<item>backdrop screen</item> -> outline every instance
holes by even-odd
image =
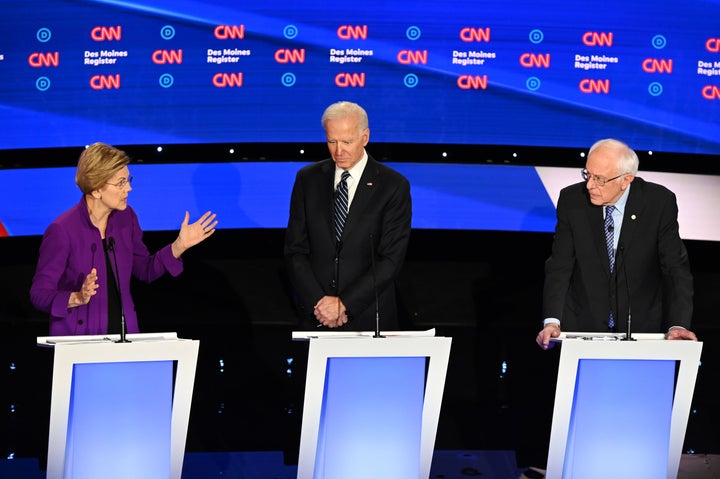
[[[720,154],[720,3],[716,0],[607,0],[602,2],[546,1],[370,0],[337,4],[321,1],[155,0],[149,1],[25,0],[3,3],[0,32],[0,149],[48,148],[84,145],[98,140],[117,145],[186,144],[241,142],[261,143],[323,141],[318,117],[329,103],[343,99],[361,102],[371,117],[372,142],[417,144],[521,145],[543,147],[586,147],[600,137],[619,137],[638,149],[695,154]]]

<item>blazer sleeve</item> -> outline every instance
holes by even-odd
[[[76,279],[67,276],[66,266],[70,253],[70,238],[67,230],[57,223],[53,222],[48,227],[43,237],[39,252],[39,257],[35,274],[33,278],[30,293],[31,302],[35,308],[57,318],[64,318],[69,314],[68,303],[72,291],[78,290],[82,282],[82,278],[78,279],[79,283],[75,285]]]
[[[311,308],[317,300],[324,296],[324,291],[313,271],[310,255],[310,245],[307,219],[305,188],[302,173],[298,171],[291,195],[289,218],[285,236],[284,254],[287,270],[290,276],[290,280],[296,293],[299,297],[301,308]]]
[[[678,209],[674,193],[670,192],[662,208],[662,212],[658,237],[658,247],[660,266],[663,277],[663,287],[664,307],[663,316],[665,329],[674,326],[680,326],[690,329],[693,311],[693,279],[686,249],[679,234],[678,215]]]
[[[559,197],[556,213],[557,220],[550,257],[545,262],[545,275],[543,293],[543,319],[554,318],[559,319],[562,324],[564,306],[572,275],[576,258],[573,240],[573,234],[568,209],[568,190],[562,190]]]

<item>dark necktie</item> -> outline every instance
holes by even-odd
[[[343,171],[340,181],[337,186],[336,191],[334,208],[335,212],[335,236],[338,243],[340,242],[342,235],[348,210],[349,199],[348,194],[348,188],[347,179],[350,175],[348,171]]]
[[[616,208],[611,205],[606,207],[605,215],[604,228],[610,270],[611,274],[613,273],[615,264],[614,245],[614,222],[612,214],[615,209]],[[609,320],[608,324],[609,328],[613,328],[615,324],[613,313],[611,308],[609,316]]]

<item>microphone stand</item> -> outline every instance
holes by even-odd
[[[624,246],[620,244],[619,250],[622,261],[622,265],[624,278],[626,285],[626,289],[628,305],[627,330],[626,337],[622,340],[627,341],[636,341],[632,336],[632,331],[631,327],[632,323],[631,298],[630,293],[630,285],[628,281],[627,271],[624,259]]]
[[[343,244],[341,240],[337,240],[336,244],[334,262],[334,279],[333,277],[334,284],[335,296],[337,297],[338,305],[338,317],[340,314],[340,307],[339,284],[339,272],[340,254]],[[322,326],[322,324],[318,324],[318,327]]]
[[[373,237],[371,232],[370,237],[371,266],[372,271],[373,283],[373,287],[375,298],[375,331],[374,338],[381,338],[385,337],[380,334],[380,327],[379,306],[378,293],[376,281],[376,274],[375,259]]]
[[[127,343],[131,342],[126,337],[126,322],[123,303],[122,302],[119,279],[119,273],[117,259],[114,247],[115,243],[113,236],[108,239],[108,248],[112,253],[115,267],[115,271],[111,271],[115,278],[116,291],[120,305],[121,321],[120,339],[114,342],[119,343]]]

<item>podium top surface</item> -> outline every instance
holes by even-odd
[[[605,341],[624,341],[626,337],[626,333],[608,333],[586,332],[562,332],[558,338],[551,338],[551,341],[556,342],[561,342],[567,340]],[[631,337],[638,341],[664,341],[666,336],[662,333],[635,333]]]
[[[86,335],[64,336],[49,336],[37,337],[37,345],[41,347],[47,347],[51,348],[57,345],[72,344],[88,344],[109,343],[116,342],[119,338],[119,334],[111,334],[107,335]],[[133,342],[172,341],[180,340],[175,332],[164,332],[162,333],[144,333],[128,334],[127,339]]]
[[[375,331],[333,331],[322,330],[318,331],[292,331],[292,341],[307,341],[313,339],[332,339],[355,338],[366,338],[373,339],[375,335]],[[381,331],[382,338],[376,338],[374,339],[391,338],[424,337],[435,337],[435,328],[431,329],[422,331]]]

